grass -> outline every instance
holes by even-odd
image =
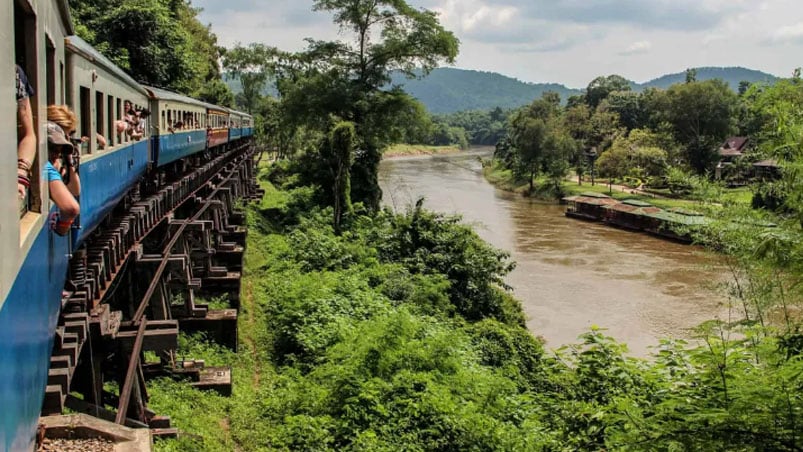
[[[229,397],[222,397],[213,392],[202,392],[184,383],[162,378],[149,384],[149,407],[161,415],[171,416],[172,425],[182,432],[179,438],[159,441],[154,444],[154,451],[166,452],[196,450],[211,451],[230,451],[256,448],[260,438],[252,437],[256,426],[249,424],[249,420],[258,419],[259,400],[265,391],[269,391],[277,373],[264,345],[271,343],[263,309],[266,290],[260,286],[271,283],[263,267],[269,258],[264,251],[271,249],[267,242],[271,237],[256,227],[249,227],[238,318],[238,349],[236,353],[210,341],[203,335],[180,335],[178,358],[204,360],[207,366],[227,366],[232,368],[233,395]],[[267,191],[258,208],[267,209],[280,206],[287,202],[287,195],[265,181],[261,181],[261,187]],[[217,308],[223,308],[227,300],[220,298],[211,300]]]
[[[484,176],[491,184],[500,189],[506,191],[525,194],[529,188],[529,183],[526,181],[522,181],[516,178],[511,170],[505,169],[495,162],[493,164],[483,166],[483,172]]]
[[[452,153],[460,152],[462,150],[457,146],[440,146],[420,145],[396,144],[387,149],[384,153],[384,158],[407,156],[426,155]]]
[[[675,208],[681,208],[689,210],[699,210],[703,207],[708,208],[731,204],[738,205],[750,205],[752,198],[752,192],[750,187],[742,187],[734,189],[725,189],[721,196],[708,202],[702,202],[697,200],[657,196],[649,194],[633,193],[629,190],[618,187],[611,190],[605,181],[598,181],[592,186],[590,182],[586,181],[580,186],[575,178],[564,180],[562,185],[565,195],[570,196],[588,192],[598,193],[608,195],[618,200],[631,199],[636,199],[647,202],[664,209]],[[524,195],[529,197],[529,183],[516,178],[511,170],[505,169],[495,162],[484,167],[483,174],[490,183],[499,189]],[[558,201],[550,194],[542,195],[545,190],[539,190],[547,181],[543,176],[535,179],[536,190],[533,196],[549,200]]]
[[[564,182],[563,186],[568,196],[589,192],[599,193],[608,195],[617,200],[632,199],[636,199],[650,203],[658,207],[666,209],[671,208],[681,208],[693,210],[697,206],[702,204],[698,201],[683,199],[665,198],[661,198],[649,195],[633,193],[627,190],[623,191],[620,189],[609,190],[608,185],[600,182],[593,186],[588,182],[583,183],[583,185],[578,185],[577,181],[567,181]]]

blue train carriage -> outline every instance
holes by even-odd
[[[236,141],[242,138],[242,113],[231,109],[227,109],[229,113],[229,141],[232,142]]]
[[[242,138],[249,138],[253,136],[253,116],[243,113],[242,118]]]
[[[209,122],[209,116],[207,112],[207,104],[189,97],[165,90],[152,87],[145,87],[150,95],[154,121],[153,158],[155,166],[162,167],[199,152],[205,151],[207,146],[207,126]]]
[[[80,226],[74,245],[78,247],[141,178],[145,173],[151,160],[149,139],[151,118],[143,119],[141,124],[134,125],[135,121],[126,110],[148,108],[150,99],[149,94],[146,90],[87,43],[76,36],[71,36],[66,39],[68,65],[67,78],[67,104],[72,106],[79,119],[78,130],[83,137],[90,137],[89,141],[82,146],[80,172],[82,186]],[[122,122],[125,129],[121,131],[117,126]]]
[[[65,281],[70,250],[70,238],[58,236],[51,232],[47,218],[57,209],[49,199],[47,184],[40,175],[43,164],[47,159],[46,105],[66,102],[65,83],[65,37],[73,33],[68,7],[65,0],[11,0],[0,2],[0,116],[0,148],[4,149],[4,160],[0,168],[0,179],[3,188],[0,192],[0,247],[4,255],[0,262],[0,414],[0,450],[33,450],[36,430],[44,396],[54,331],[59,314],[61,293]],[[37,141],[37,154],[33,162],[31,187],[23,201],[19,201],[16,192],[16,167],[13,156],[17,147],[17,104],[15,96],[15,62],[22,67],[36,93],[30,98]]]

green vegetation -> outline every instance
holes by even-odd
[[[579,344],[549,354],[524,326],[519,304],[505,293],[501,278],[512,267],[505,254],[488,246],[457,219],[426,212],[420,204],[405,214],[369,213],[357,205],[338,236],[331,224],[332,208],[317,205],[316,189],[298,185],[297,166],[283,164],[263,170],[263,185],[269,193],[260,205],[248,206],[249,232],[240,324],[240,353],[225,352],[197,336],[182,338],[180,354],[234,367],[234,395],[228,399],[163,380],[150,389],[152,407],[168,415],[185,433],[181,438],[157,443],[157,450],[451,450],[768,450],[795,450],[801,446],[798,423],[803,406],[800,336],[794,329],[775,329],[760,321],[706,324],[699,331],[702,346],[690,346],[682,342],[663,342],[650,362],[626,357],[626,348],[595,328],[581,337]],[[767,317],[775,304],[743,298],[751,319]],[[752,281],[768,283],[756,271]]]
[[[277,148],[281,161],[262,168],[260,179],[267,192],[260,205],[246,206],[249,232],[239,319],[239,352],[226,351],[200,335],[181,337],[179,355],[233,368],[234,392],[231,398],[200,392],[176,381],[159,380],[149,388],[150,407],[172,419],[185,434],[155,445],[161,451],[362,450],[690,450],[791,451],[803,449],[803,343],[799,315],[803,269],[803,144],[803,84],[798,77],[769,86],[741,86],[739,98],[690,70],[683,86],[637,93],[619,76],[598,77],[589,87],[590,96],[573,96],[562,106],[559,95],[550,93],[508,116],[503,110],[439,120],[426,117],[423,106],[399,89],[386,89],[395,70],[414,76],[456,56],[458,41],[439,24],[435,15],[398,0],[316,0],[313,8],[331,13],[348,40],[337,42],[310,41],[308,50],[291,54],[260,44],[232,49],[224,64],[241,78],[245,94],[237,100],[257,115],[260,144]],[[382,151],[392,143],[422,141],[430,127],[454,138],[461,129],[465,139],[487,140],[505,116],[507,131],[488,174],[501,180],[522,181],[532,193],[542,187],[556,196],[568,189],[564,179],[572,165],[580,174],[596,159],[608,176],[692,199],[715,220],[700,238],[723,252],[722,262],[733,274],[726,288],[733,319],[700,325],[695,344],[664,341],[649,361],[628,357],[626,348],[595,327],[579,338],[579,343],[550,353],[525,327],[521,306],[509,293],[503,278],[514,266],[506,252],[492,248],[458,218],[428,212],[421,201],[402,215],[378,208],[376,169]],[[213,55],[194,61],[188,39],[195,15],[188,3],[140,0],[93,11],[88,2],[73,4],[82,31],[127,29],[123,36],[135,36],[141,19],[157,22],[152,40],[117,42],[114,36],[84,35],[128,67],[185,92],[196,90],[197,74],[214,77],[213,71],[165,72],[203,67]],[[758,154],[780,162],[779,179],[762,181],[752,207],[745,204],[747,190],[727,193],[709,178],[708,145],[739,129],[753,132]],[[275,79],[280,99],[260,97],[269,78]],[[176,58],[160,58],[158,45],[175,50]],[[700,108],[684,112],[684,99]],[[209,301],[220,308],[224,298]]]
[[[419,69],[426,73],[442,62],[452,63],[457,54],[459,42],[452,33],[444,29],[433,11],[411,7],[405,1],[393,0],[366,1],[338,0],[315,0],[313,10],[332,14],[335,23],[344,31],[345,40],[330,42],[308,40],[308,48],[302,52],[288,53],[260,44],[236,47],[225,56],[224,65],[238,75],[248,74],[242,79],[244,92],[249,95],[248,105],[255,105],[267,73],[274,77],[281,97],[278,107],[283,119],[282,127],[294,134],[304,131],[317,133],[322,139],[339,120],[354,123],[358,150],[351,170],[352,198],[375,210],[379,208],[381,193],[377,180],[378,165],[383,151],[389,146],[421,127],[423,107],[400,88],[385,89],[393,71],[400,71],[411,77],[415,76],[414,70]]]
[[[161,0],[136,0],[125,2],[110,0],[71,0],[69,4],[75,24],[76,34],[91,44],[113,62],[130,74],[134,79],[153,86],[164,87],[221,105],[233,105],[233,95],[221,78],[218,61],[221,56],[215,35],[196,18],[199,12],[189,1]]]

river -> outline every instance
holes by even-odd
[[[577,342],[577,337],[594,325],[607,329],[608,334],[627,344],[631,354],[644,357],[663,337],[690,338],[692,328],[707,320],[723,315],[725,301],[714,286],[717,281],[722,281],[725,273],[714,255],[699,248],[658,239],[645,234],[623,231],[596,223],[583,222],[565,217],[562,206],[540,202],[496,189],[483,178],[479,158],[489,156],[488,151],[473,151],[465,153],[430,157],[409,157],[383,160],[380,170],[380,183],[384,192],[384,204],[403,211],[421,197],[425,198],[425,207],[439,212],[461,214],[467,223],[472,224],[480,236],[497,247],[509,251],[518,266],[506,279],[525,310],[529,330],[543,338],[550,349]]]

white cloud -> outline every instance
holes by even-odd
[[[645,40],[635,42],[619,53],[619,55],[626,56],[641,54],[647,53],[652,47],[652,42]]]
[[[487,6],[482,6],[477,11],[472,14],[465,15],[462,19],[462,29],[466,31],[471,31],[478,28],[489,27],[496,28],[501,27],[509,23],[516,13],[516,8],[511,7],[495,8],[491,8]]]
[[[800,22],[794,25],[780,27],[776,31],[772,33],[768,39],[769,43],[782,44],[796,43],[798,44],[803,43],[803,22]]]
[[[498,72],[528,81],[565,83],[570,86],[584,86],[597,75],[617,73],[637,81],[648,80],[664,74],[698,66],[743,66],[778,74],[790,74],[803,52],[803,21],[803,3],[799,0],[406,0],[411,6],[436,11],[442,24],[462,41],[456,66],[471,69]],[[313,0],[193,0],[193,5],[205,8],[201,20],[211,23],[221,45],[230,46],[236,42],[260,42],[291,51],[305,48],[303,38],[330,39],[348,39],[347,35],[339,34],[330,14],[312,11]]]

